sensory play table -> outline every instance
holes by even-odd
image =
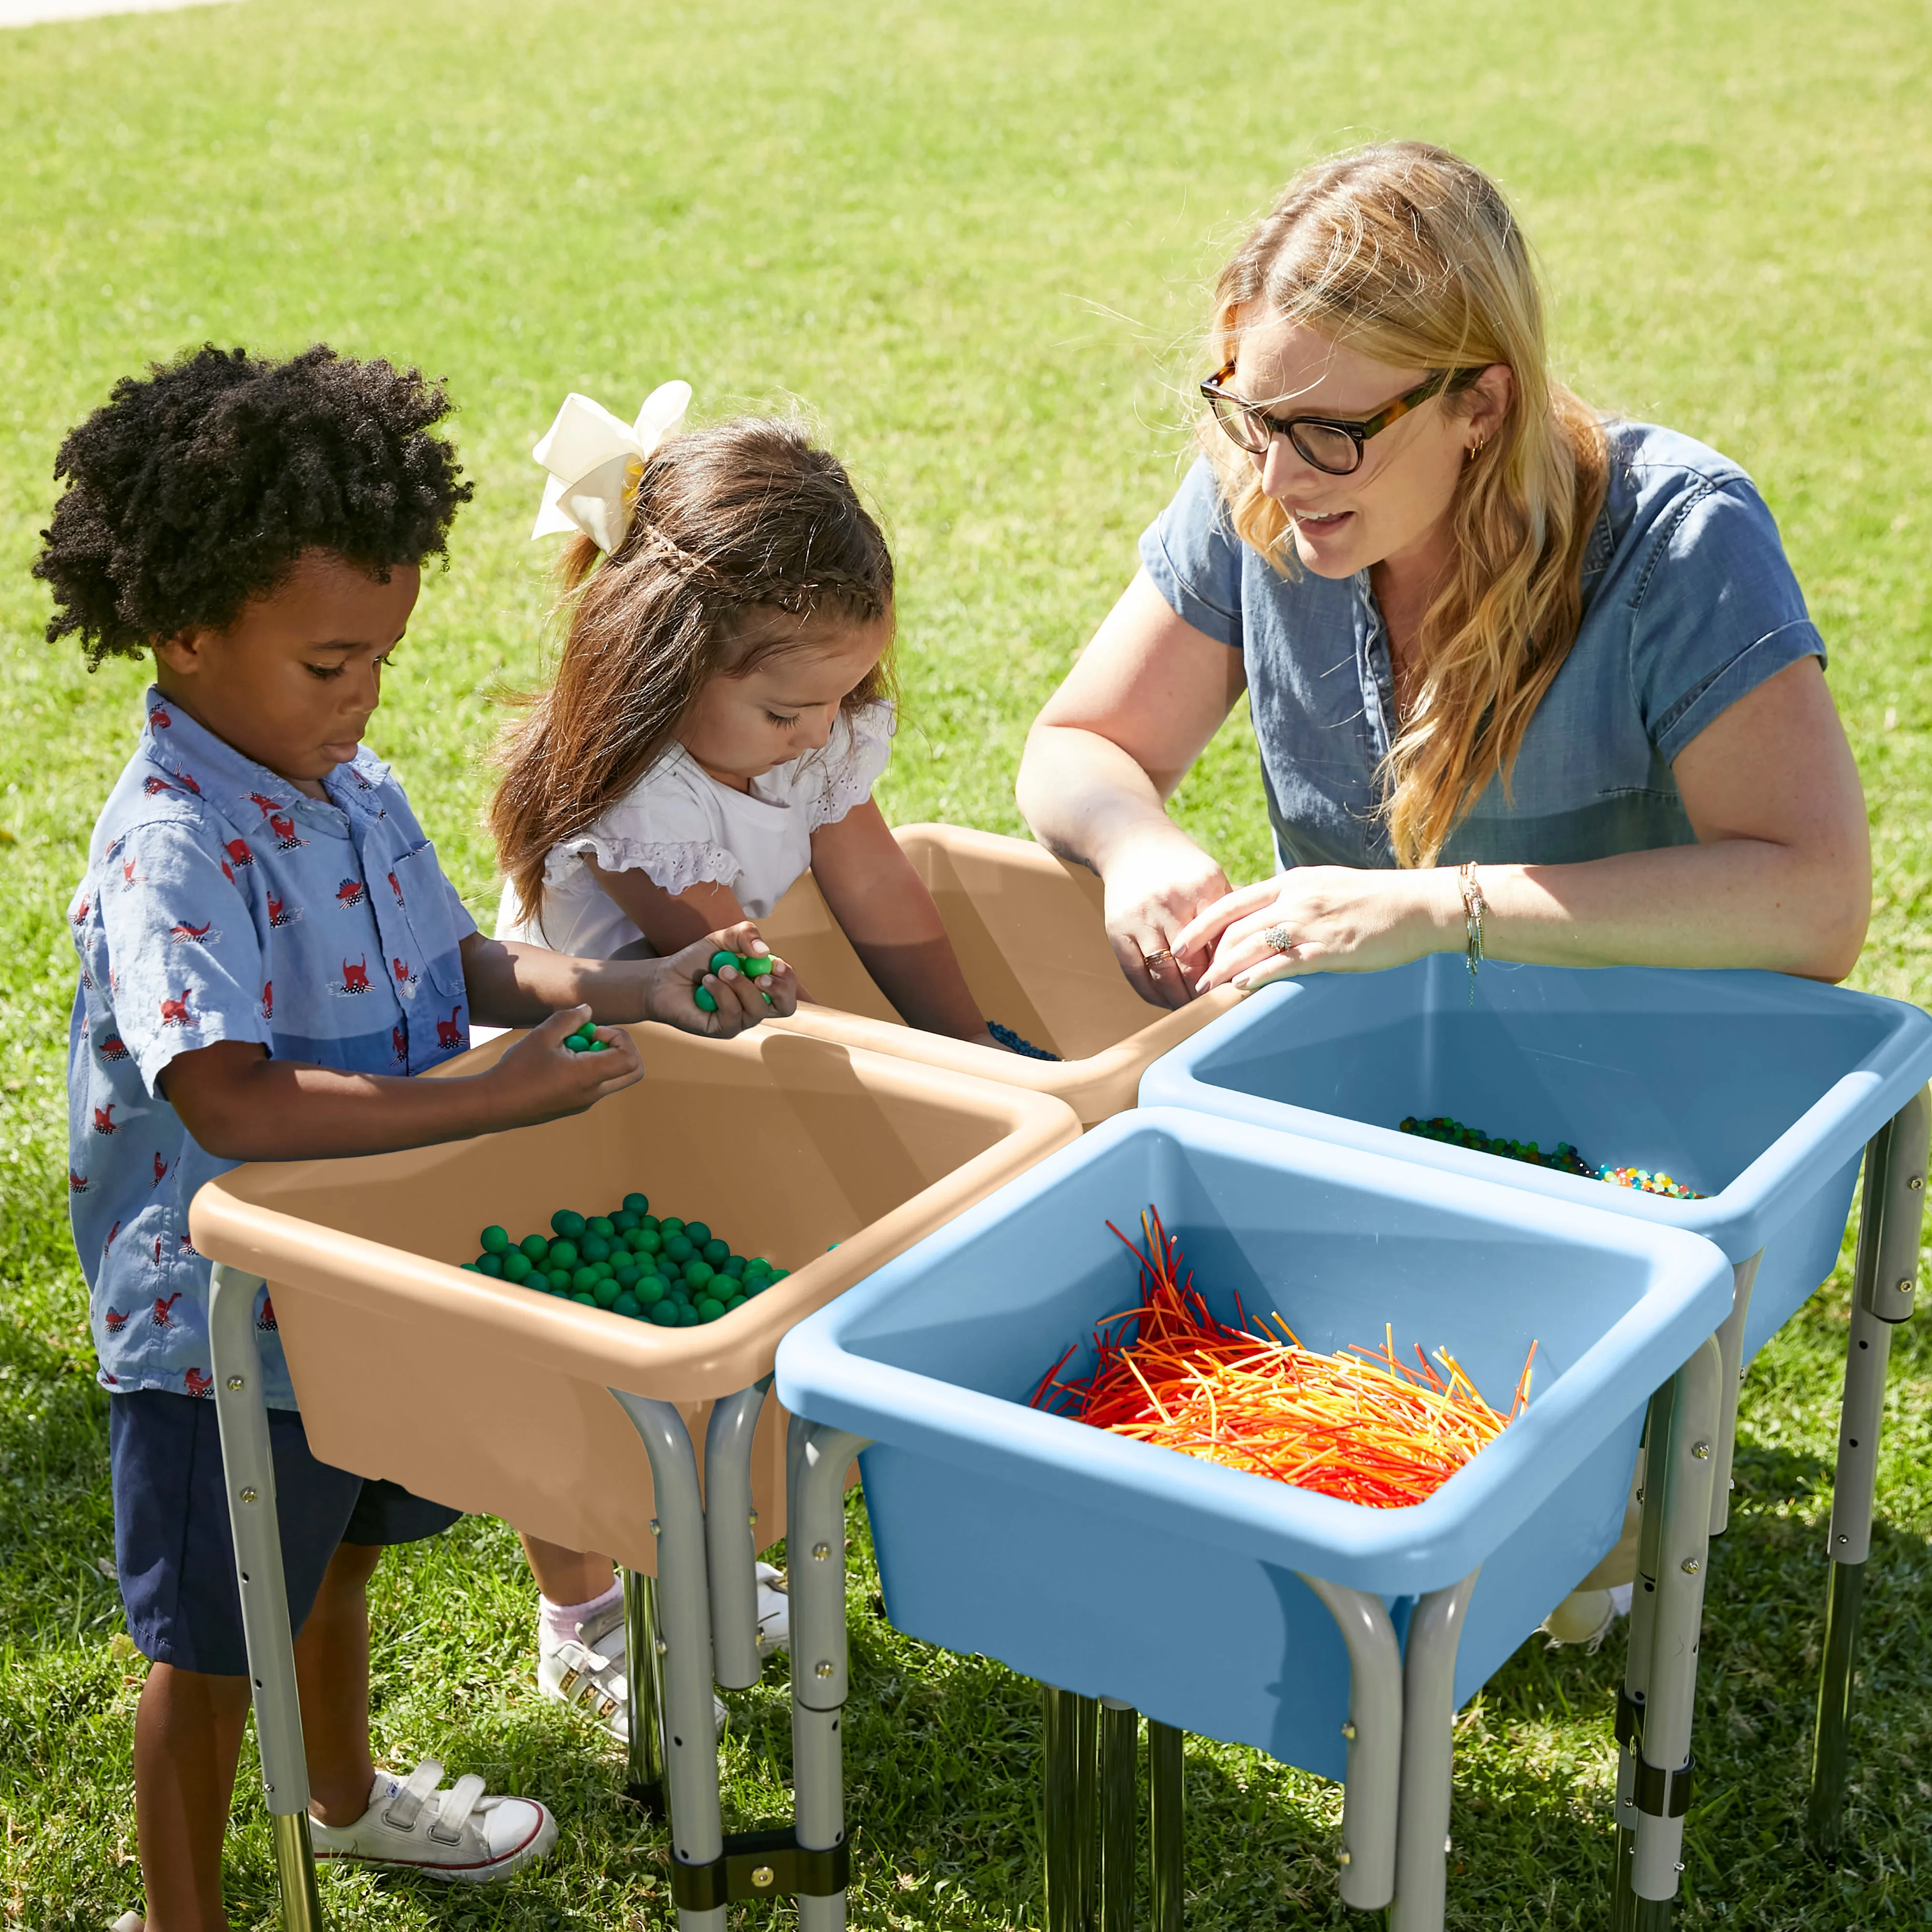
[[[1137,1084],[1146,1066],[1233,1005],[1239,996],[1224,990],[1172,1012],[1147,1005],[1124,979],[1106,934],[1100,880],[1028,841],[944,824],[921,824],[898,828],[894,836],[932,893],[970,989],[985,1016],[1061,1058],[1058,1063],[1033,1060],[906,1027],[860,962],[808,872],[760,926],[773,950],[792,964],[814,998],[791,1019],[776,1024],[936,1066],[1018,1084],[1066,1100],[1086,1126],[1136,1104]]]
[[[242,1166],[201,1190],[190,1211],[193,1240],[215,1265],[210,1344],[265,1787],[274,1828],[285,1926],[308,1932],[322,1921],[305,1819],[308,1789],[260,1377],[256,1308],[265,1281],[314,1453],[323,1460],[572,1547],[608,1551],[625,1567],[633,1701],[630,1781],[638,1796],[668,1800],[673,1888],[684,1932],[721,1932],[728,1899],[796,1895],[809,1932],[843,1925],[845,1854],[839,1728],[846,1691],[842,1498],[852,1456],[843,1436],[782,1415],[765,1398],[776,1342],[788,1328],[989,1190],[1079,1134],[1074,1114],[1054,1098],[770,1028],[716,1042],[649,1024],[634,1028],[647,1078],[577,1118],[448,1145],[354,1160]],[[536,1227],[568,1202],[596,1209],[638,1188],[704,1219],[793,1271],[745,1306],[704,1328],[662,1328],[463,1270],[486,1222]],[[784,1828],[727,1840],[720,1821],[712,1688],[756,1681],[754,1552],[789,1533],[796,1816]],[[508,1042],[494,1042],[429,1078],[460,1077],[488,1066]]]
[[[1441,955],[1382,974],[1319,975],[1273,985],[1152,1065],[1141,1085],[1143,1104],[1180,1106],[1397,1159],[1429,1171],[1706,1235],[1732,1264],[1732,1304],[1721,1329],[1723,1404],[1714,1448],[1713,1534],[1726,1528],[1739,1382],[1757,1352],[1834,1268],[1862,1158],[1864,1186],[1828,1552],[1831,1564],[1808,1825],[1814,1842],[1828,1850],[1840,1834],[1856,1628],[1870,1549],[1880,1427],[1891,1331],[1913,1308],[1927,1162],[1932,1022],[1918,1007],[1772,974],[1628,968],[1576,970],[1486,962],[1472,983],[1460,956]],[[1642,1850],[1678,1832],[1689,1790],[1688,1710],[1663,1709],[1653,1676],[1658,1643],[1683,1640],[1657,1623],[1654,1536],[1647,1504],[1626,1678],[1618,1709],[1617,1924],[1633,1925],[1676,1894],[1676,1861],[1646,1860]],[[1592,1162],[1664,1170],[1703,1192],[1698,1201],[1663,1198],[1396,1131],[1408,1116],[1442,1116],[1549,1148],[1568,1140]]]
[[[1688,1723],[1720,1399],[1717,1330],[1732,1303],[1731,1271],[1716,1246],[1696,1235],[1210,1115],[1160,1107],[1118,1115],[987,1197],[791,1330],[777,1351],[777,1389],[790,1410],[865,1443],[861,1462],[886,1609],[896,1628],[953,1649],[987,1653],[1078,1700],[1102,1700],[1099,1920],[1106,1932],[1131,1926],[1135,1712],[1154,1720],[1156,1926],[1178,1924],[1173,1747],[1184,1730],[1247,1744],[1345,1784],[1341,1895],[1362,1910],[1390,1905],[1398,1932],[1438,1932],[1444,1911],[1453,1714],[1616,1539],[1648,1408],[1660,1640],[1654,1681]],[[1491,1400],[1514,1385],[1532,1341],[1539,1372],[1522,1415],[1424,1502],[1373,1510],[1117,1436],[1028,1406],[1045,1368],[1133,1297],[1133,1270],[1107,1222],[1126,1226],[1154,1203],[1219,1320],[1276,1311],[1308,1347],[1325,1352],[1392,1332],[1397,1354],[1448,1346]],[[1078,1714],[1049,1698],[1048,1924],[1072,1927],[1080,1778],[1068,1774]],[[1096,1592],[1091,1580],[1126,1571],[1132,1588]]]

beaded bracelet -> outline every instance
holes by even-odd
[[[1474,984],[1478,966],[1485,957],[1482,923],[1487,909],[1477,874],[1476,862],[1466,862],[1459,868],[1459,879],[1466,916],[1466,961],[1473,999]]]

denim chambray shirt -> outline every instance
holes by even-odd
[[[212,1392],[207,1330],[211,1264],[190,1244],[188,1204],[202,1183],[236,1166],[201,1149],[156,1086],[174,1057],[226,1040],[261,1043],[272,1056],[368,1074],[412,1074],[442,1063],[468,1047],[467,1002],[459,945],[475,929],[389,770],[364,748],[323,781],[327,800],[313,800],[215,736],[150,688],[141,738],[93,830],[87,872],[68,909],[81,970],[70,1026],[68,1072],[70,1217],[90,1298],[100,1383],[114,1393],[153,1388],[202,1396]],[[268,1401],[274,1407],[296,1406],[266,1296],[256,1316]]]
[[[1584,558],[1585,614],[1571,650],[1530,722],[1511,772],[1510,796],[1492,779],[1443,848],[1442,862],[1564,863],[1696,841],[1670,769],[1680,752],[1732,703],[1796,659],[1826,655],[1764,501],[1737,464],[1691,439],[1653,425],[1608,424],[1610,467],[1606,500]],[[1234,535],[1204,458],[1140,542],[1142,563],[1174,612],[1209,637],[1243,652],[1279,864],[1388,867],[1394,862],[1382,818],[1377,772],[1390,746],[1394,702],[1387,633],[1365,572],[1346,580],[1281,574]]]

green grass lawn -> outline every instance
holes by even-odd
[[[478,498],[458,525],[452,570],[430,580],[374,732],[485,922],[495,895],[479,818],[497,697],[536,676],[544,596],[529,447],[570,387],[628,414],[658,380],[688,376],[702,416],[798,402],[854,464],[884,514],[898,555],[909,718],[884,795],[892,814],[1018,830],[1010,782],[1026,723],[1133,568],[1133,544],[1184,460],[1182,395],[1204,280],[1246,218],[1300,160],[1370,133],[1441,140],[1500,176],[1543,252],[1562,365],[1588,398],[1702,436],[1748,465],[1772,505],[1832,652],[1832,681],[1866,777],[1880,901],[1858,985],[1922,1000],[1931,988],[1927,466],[1932,17],[1894,0],[1390,4],[1211,10],[1068,0],[907,4],[567,5],[554,0],[248,0],[237,7],[0,33],[0,1906],[9,1928],[96,1928],[135,1901],[129,1756],[135,1674],[110,1577],[104,1420],[64,1210],[62,1056],[74,965],[61,922],[97,806],[128,752],[142,674],[43,645],[45,598],[28,577],[59,436],[122,373],[205,338],[287,352],[318,338],[448,376]],[[1896,1350],[1857,1735],[1852,1854],[1828,1872],[1798,1844],[1846,1284],[1843,1272],[1763,1356],[1745,1395],[1735,1526],[1714,1556],[1684,1916],[1767,1931],[1932,1923],[1930,1343],[1908,1329]],[[404,1762],[428,1750],[555,1804],[567,1836],[543,1871],[480,1898],[332,1875],[327,1904],[342,1926],[663,1927],[670,1919],[664,1838],[620,1804],[614,1756],[533,1690],[531,1590],[502,1526],[479,1520],[388,1565],[379,1587],[378,1748]],[[1035,1693],[994,1664],[928,1652],[882,1622],[862,1561],[853,1581],[856,1694],[848,1743],[860,1926],[992,1928],[1036,1917]],[[1526,1646],[1462,1718],[1450,1919],[1460,1928],[1597,1927],[1608,1867],[1614,1642],[1597,1657]],[[1197,1744],[1190,1760],[1190,1922],[1198,1928],[1334,1924],[1335,1791],[1247,1751]],[[1180,814],[1241,878],[1268,863],[1250,742],[1237,718],[1184,790]],[[731,1824],[783,1810],[785,1694],[779,1665],[738,1709],[725,1755]],[[272,1918],[266,1827],[246,1766],[230,1880],[238,1926]]]

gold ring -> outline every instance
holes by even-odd
[[[1292,950],[1295,942],[1288,927],[1283,923],[1276,923],[1265,930],[1262,935],[1264,943],[1276,954],[1286,954]]]
[[[1174,956],[1169,950],[1157,949],[1151,952],[1143,952],[1144,963],[1151,970],[1156,968],[1160,964],[1171,960]]]

